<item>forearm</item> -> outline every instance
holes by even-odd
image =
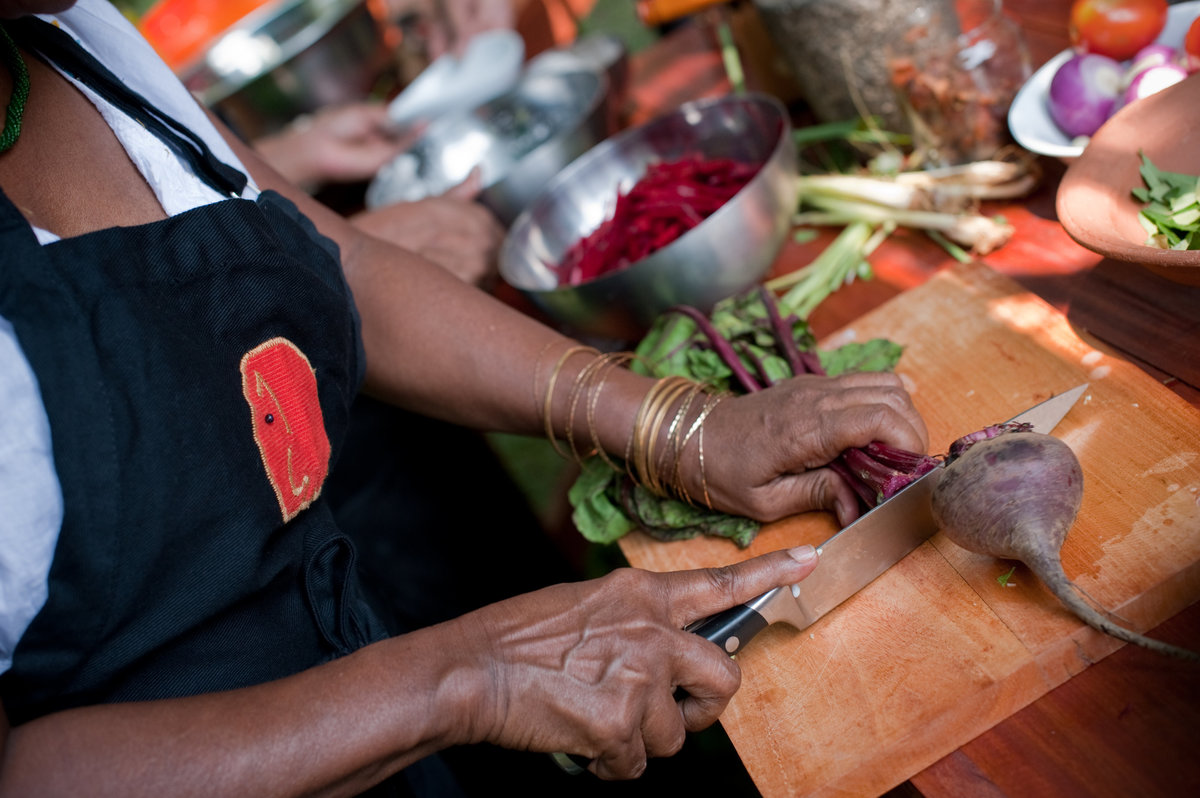
[[[344,269],[362,319],[368,373],[366,391],[408,409],[480,429],[532,434],[544,431],[545,396],[550,375],[563,353],[578,344],[459,279],[422,257],[359,231],[348,221],[286,182],[245,145],[234,139],[233,145],[262,188],[273,188],[291,199],[341,248]],[[623,369],[610,371],[603,387],[604,411],[596,416],[595,437],[613,454],[623,453],[638,405],[652,381]],[[550,407],[551,426],[557,436],[565,437],[573,378],[590,360],[583,352],[562,364]],[[592,437],[581,412],[576,414],[576,433]]]
[[[428,267],[397,269],[384,257],[369,256],[347,268],[363,320],[363,336],[370,373],[368,391],[420,411],[480,428],[530,434],[543,433],[547,391],[553,387],[550,409],[551,428],[557,437],[565,437],[576,378],[597,353],[558,333],[438,269]],[[595,415],[596,434],[609,452],[621,453],[631,430],[637,406],[652,381],[621,369],[612,369],[601,387],[602,411]],[[590,436],[584,412],[589,397],[575,397],[575,435]]]
[[[474,725],[473,714],[486,693],[484,668],[464,653],[463,634],[446,627],[433,628],[379,643],[343,658],[278,681],[239,690],[180,699],[103,705],[56,713],[9,730],[0,773],[0,795],[228,796],[353,795],[438,749],[467,740]]]

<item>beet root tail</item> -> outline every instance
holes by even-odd
[[[1080,597],[1080,591],[1066,575],[1056,558],[1032,560],[1026,563],[1034,573],[1069,610],[1090,627],[1123,641],[1140,646],[1164,655],[1186,660],[1200,662],[1200,652],[1176,646],[1141,634],[1115,623]]]

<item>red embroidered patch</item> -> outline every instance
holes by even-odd
[[[277,496],[285,523],[310,505],[319,495],[328,472],[330,449],[319,401],[315,373],[306,356],[289,340],[277,336],[259,345],[244,355],[240,364],[244,395],[251,409],[253,433],[269,480]]]

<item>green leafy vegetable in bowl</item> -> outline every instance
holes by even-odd
[[[1158,169],[1145,154],[1141,153],[1142,165],[1139,171],[1145,184],[1132,190],[1133,197],[1145,205],[1139,212],[1138,220],[1147,234],[1146,245],[1160,249],[1191,250],[1200,249],[1200,203],[1197,193],[1199,178],[1195,175],[1187,175]]]

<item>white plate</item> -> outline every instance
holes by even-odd
[[[421,72],[388,106],[389,118],[398,125],[406,126],[419,121],[428,121],[451,111],[468,111],[506,92],[516,84],[522,68],[524,57],[524,42],[520,35],[511,30],[493,30],[478,34],[472,38],[461,58],[448,54],[439,57]]]
[[[1047,99],[1050,83],[1058,68],[1072,56],[1073,51],[1069,48],[1059,53],[1045,64],[1022,86],[1009,109],[1008,122],[1011,131],[1018,144],[1030,151],[1042,155],[1063,158],[1076,158],[1083,150],[1086,142],[1071,141],[1057,126],[1050,115],[1047,105]],[[1166,26],[1156,41],[1177,48],[1181,47],[1190,23],[1200,14],[1200,0],[1169,5]]]

